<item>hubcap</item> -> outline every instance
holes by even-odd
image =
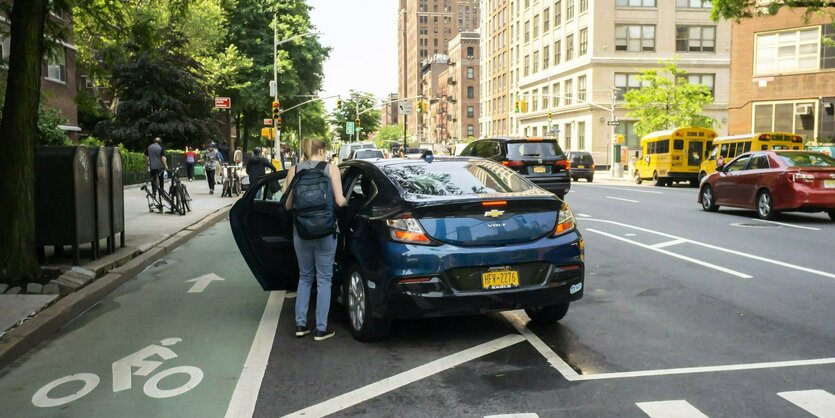
[[[712,193],[710,189],[711,188],[705,188],[703,192],[703,198],[702,196],[703,203],[704,208],[708,208],[712,206]]]
[[[360,330],[364,324],[365,312],[365,295],[361,275],[356,271],[351,274],[348,292],[348,302],[349,312],[351,319],[351,324],[355,330]]]
[[[761,195],[758,206],[760,215],[763,216],[767,216],[771,210],[770,205],[771,207],[770,196],[765,193]]]

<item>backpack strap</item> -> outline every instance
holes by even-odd
[[[309,169],[303,169],[297,171],[294,176],[280,200],[280,203],[283,207],[285,204],[287,199],[292,191],[292,190],[295,185],[299,180]]]
[[[327,161],[320,161],[315,167],[315,169],[319,170],[324,172],[324,170],[328,164]]]

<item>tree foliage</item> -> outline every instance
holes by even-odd
[[[356,140],[356,134],[350,136],[346,134],[345,127],[347,122],[355,122],[357,111],[357,105],[359,108],[359,112],[366,112],[359,115],[360,124],[359,137],[359,141],[367,141],[370,134],[376,132],[380,124],[380,112],[377,108],[378,104],[373,94],[366,92],[361,92],[351,91],[349,100],[344,100],[342,106],[334,110],[331,114],[329,122],[334,126],[334,134],[341,142],[351,142]]]
[[[374,137],[373,141],[376,147],[382,149],[389,149],[392,143],[402,143],[403,132],[404,132],[402,123],[395,125],[391,125],[381,126]]]
[[[775,0],[767,3],[762,0],[713,0],[713,9],[712,16],[714,20],[729,19],[738,21],[745,18],[750,18],[756,15],[773,15],[777,13],[783,8],[803,8],[806,16],[817,13],[827,13],[831,16],[835,17],[835,1],[831,0]]]
[[[625,107],[630,110],[627,117],[636,119],[635,128],[636,135],[640,137],[651,132],[679,127],[692,126],[712,128],[715,124],[715,120],[702,114],[703,107],[713,102],[713,97],[711,91],[707,86],[699,84],[692,84],[687,81],[686,71],[678,68],[675,61],[664,62],[663,68],[646,70],[639,77],[642,83],[642,88],[629,91],[625,95]]]

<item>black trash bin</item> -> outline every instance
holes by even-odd
[[[89,243],[94,246],[96,232],[94,191],[95,181],[95,168],[91,165],[90,152],[84,146],[46,146],[36,148],[35,172],[36,243],[40,253],[44,254],[43,247],[48,245],[55,246],[56,254],[62,254],[64,245],[71,245],[73,249],[73,263],[78,266],[80,257],[80,244]]]
[[[125,226],[124,203],[123,169],[122,158],[118,147],[109,147],[105,149],[110,159],[110,165],[111,173],[110,177],[111,223],[111,243],[115,248],[115,237],[118,232],[120,235],[120,247],[125,247]]]
[[[112,213],[111,178],[112,172],[110,166],[110,161],[104,147],[90,148],[91,164],[94,170],[94,189],[96,228],[96,233],[94,245],[94,257],[98,257],[101,253],[100,241],[106,238],[107,252],[111,253],[115,250],[114,245],[110,242],[113,235],[111,231],[111,211]]]

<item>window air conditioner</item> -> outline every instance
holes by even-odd
[[[810,115],[814,112],[813,111],[814,108],[812,104],[800,104],[795,106],[795,114],[798,115]]]

